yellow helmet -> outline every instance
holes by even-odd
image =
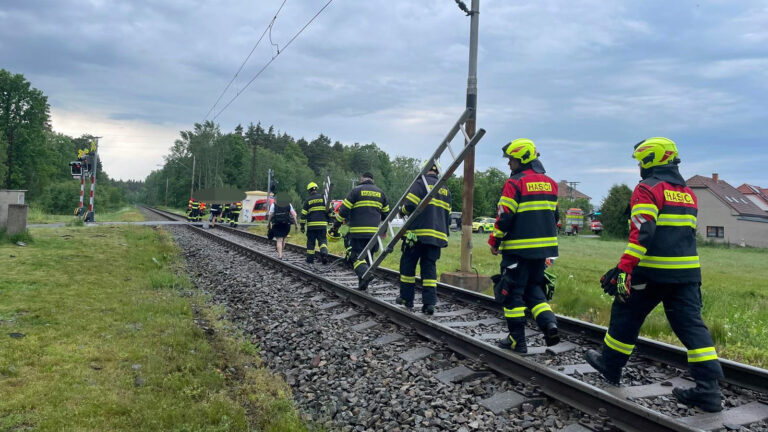
[[[524,138],[520,138],[512,141],[503,147],[504,157],[518,159],[521,164],[526,164],[531,162],[537,158],[536,148],[532,140]]]
[[[441,164],[438,160],[434,160],[434,162],[430,167],[430,169],[435,171],[435,172],[439,174],[442,170]],[[422,164],[422,169],[426,166],[429,161],[430,160],[425,160]]]
[[[670,139],[662,137],[655,137],[644,140],[634,146],[633,158],[639,161],[640,167],[646,169],[656,166],[665,165],[673,162],[678,156],[678,151],[675,143]]]
[[[306,188],[307,190],[307,191],[318,188],[318,186],[315,182],[312,182],[308,183]]]

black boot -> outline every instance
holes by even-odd
[[[413,307],[413,302],[410,302],[410,303],[403,298],[399,296],[398,296],[395,301],[396,304],[402,305],[409,309],[412,309]]]
[[[435,310],[435,306],[431,304],[424,304],[422,307],[422,313],[426,314],[427,315],[434,315]]]
[[[620,368],[616,371],[608,370],[604,362],[603,356],[595,350],[588,350],[584,356],[588,364],[598,371],[607,382],[615,386],[620,386],[621,372]]]
[[[369,284],[373,278],[373,275],[369,273],[368,275],[359,279],[358,290],[364,291],[367,290]]]
[[[517,353],[523,354],[527,353],[527,348],[525,342],[519,343],[514,340],[510,334],[508,337],[499,340],[497,344],[500,348],[509,349]]]
[[[707,412],[718,412],[722,410],[722,397],[718,380],[696,380],[696,386],[693,388],[685,389],[677,387],[673,389],[674,396],[681,402],[687,405],[698,407]]]
[[[545,326],[544,332],[545,342],[547,346],[551,346],[556,345],[560,342],[559,332],[557,326],[555,322],[551,322]]]

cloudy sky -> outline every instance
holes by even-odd
[[[630,157],[633,144],[649,136],[667,136],[679,143],[684,176],[717,173],[735,186],[745,182],[768,186],[768,2],[756,0],[730,1],[542,1],[482,0],[480,22],[478,126],[489,131],[478,147],[477,168],[506,167],[499,157],[501,145],[522,135],[536,141],[549,172],[556,180],[580,181],[579,188],[599,203],[612,183],[636,184],[638,171]],[[180,131],[202,121],[273,17],[283,0],[124,0],[4,0],[0,6],[0,67],[22,74],[49,97],[55,130],[73,135],[90,133],[103,136],[101,154],[106,170],[115,178],[143,179],[158,164]],[[469,21],[451,0],[335,0],[216,120],[224,130],[259,121],[295,136],[311,139],[321,133],[346,144],[374,142],[392,155],[428,156],[464,108],[466,87]],[[223,107],[328,0],[287,0],[270,33],[261,43],[209,119]]]

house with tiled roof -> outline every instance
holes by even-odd
[[[750,185],[745,183],[738,187],[737,189],[760,208],[768,213],[768,188],[762,188],[758,186]]]
[[[768,247],[768,213],[741,192],[723,180],[716,173],[709,177],[697,175],[690,178],[685,182],[691,187],[698,199],[697,231],[705,240],[755,247]]]
[[[558,198],[575,199],[583,198],[590,202],[591,197],[579,191],[570,185],[579,183],[577,182],[569,182],[566,180],[561,180],[558,184]]]

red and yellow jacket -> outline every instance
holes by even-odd
[[[654,167],[654,172],[636,186],[631,198],[630,230],[629,241],[618,265],[620,270],[633,274],[633,279],[638,282],[649,281],[668,283],[701,282],[700,265],[696,247],[697,199],[692,190],[687,187],[677,171],[677,167]]]
[[[557,225],[558,216],[557,199],[558,190],[556,182],[544,174],[529,168],[513,174],[505,183],[498,206],[498,216],[488,243],[504,254],[512,254],[528,259],[536,259],[558,256]]]

